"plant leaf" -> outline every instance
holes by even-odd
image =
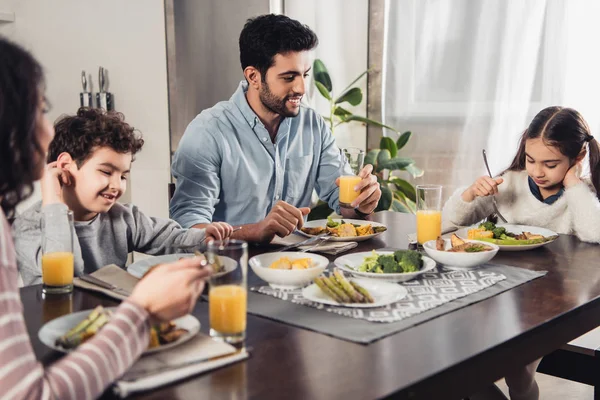
[[[325,88],[328,93],[331,93],[332,89],[332,82],[329,74],[323,62],[319,59],[315,59],[313,63],[313,72],[315,83],[318,82]]]
[[[369,119],[368,118],[356,115],[352,115],[347,118],[346,118],[345,122],[356,121],[358,121],[375,126],[389,129],[395,132],[397,132],[397,130],[389,126],[373,120]]]
[[[393,195],[391,190],[387,185],[383,184],[379,186],[381,187],[382,194],[375,211],[378,211],[389,210],[393,200]]]
[[[333,213],[333,210],[329,207],[328,203],[323,202],[319,202],[315,207],[311,209],[310,213],[308,215],[307,220],[311,221],[312,220],[326,219],[327,217]]]
[[[409,166],[414,164],[414,160],[409,158],[397,157],[385,161],[384,163],[378,161],[378,169],[400,170],[406,170]]]
[[[397,199],[393,199],[392,202],[391,206],[391,210],[395,211],[396,212],[409,213],[413,213],[412,212],[408,206],[407,206]]]
[[[410,213],[416,214],[416,203],[415,203],[406,197],[402,192],[398,191],[393,191],[394,199],[398,200],[404,207],[408,209]]]
[[[342,93],[346,92],[346,91],[362,78],[365,75],[371,71],[372,69],[370,68],[362,73],[345,88],[342,91]]]
[[[397,190],[403,194],[409,199],[416,202],[416,191],[413,185],[407,181],[395,176],[390,176],[389,181],[396,186]]]
[[[322,83],[316,80],[314,81],[315,85],[323,97],[324,97],[328,100],[331,101],[331,96],[329,92],[328,92],[326,88]]]
[[[403,148],[411,137],[412,133],[411,131],[407,131],[402,134],[401,134],[396,143],[397,149],[399,150]]]
[[[341,95],[335,100],[335,104],[346,102],[350,103],[351,105],[355,106],[361,103],[363,96],[362,91],[359,87],[354,87],[345,92]]]
[[[391,138],[383,136],[380,141],[380,148],[389,150],[391,157],[392,158],[396,157],[397,152],[397,148],[395,143]]]
[[[411,164],[407,166],[403,169],[409,173],[415,178],[423,176],[424,172],[424,171],[417,167],[413,164]]]
[[[336,106],[334,110],[333,114],[337,116],[343,117],[347,116],[352,115],[352,112],[349,111],[340,106]]]
[[[369,151],[365,157],[364,161],[364,165],[370,164],[371,165],[375,168],[377,164],[377,158],[380,151],[380,149],[374,149]]]
[[[377,165],[376,172],[380,172],[386,167],[383,167],[384,163],[390,160],[391,159],[391,155],[388,149],[381,149],[377,157]]]

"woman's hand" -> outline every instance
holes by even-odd
[[[210,224],[205,227],[206,233],[206,241],[213,240],[223,240],[231,236],[233,232],[233,227],[227,223],[223,222],[215,222]]]
[[[567,172],[563,180],[563,187],[568,188],[574,186],[581,182],[580,176],[582,168],[581,161],[574,164]]]
[[[503,182],[503,178],[491,178],[487,176],[482,176],[475,181],[462,195],[463,200],[467,202],[472,202],[475,198],[480,197],[492,196],[493,195],[498,194],[498,186]]]
[[[70,173],[66,170],[59,168],[57,162],[52,162],[45,167],[44,174],[41,180],[43,206],[50,204],[60,203],[64,203],[62,192],[63,186],[70,186],[72,183],[72,179]]]
[[[144,308],[150,315],[153,320],[164,322],[183,316],[191,312],[204,288],[205,280],[211,275],[211,269],[205,265],[205,260],[202,256],[182,259],[172,263],[160,265],[152,269],[138,282],[128,300]]]

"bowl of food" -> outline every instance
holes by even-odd
[[[499,251],[499,247],[495,244],[477,240],[464,240],[453,234],[451,239],[443,239],[440,237],[436,240],[428,241],[422,245],[428,255],[437,262],[451,269],[471,269],[479,266],[491,260]]]
[[[248,261],[253,272],[275,289],[290,290],[303,287],[310,283],[324,271],[329,263],[328,259],[319,255],[300,252],[275,252],[258,255],[253,257]]]

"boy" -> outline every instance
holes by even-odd
[[[103,110],[80,108],[75,116],[63,116],[55,125],[56,134],[48,150],[48,164],[42,180],[42,202],[37,203],[17,218],[13,226],[19,270],[25,285],[41,283],[41,220],[44,214],[61,209],[69,209],[73,212],[75,232],[78,240],[74,240],[75,275],[88,274],[110,263],[125,267],[128,253],[136,251],[154,255],[164,254],[178,247],[197,245],[209,238],[221,239],[230,236],[233,227],[225,223],[210,224],[204,229],[183,229],[174,221],[148,217],[132,204],[125,205],[115,202],[123,195],[134,155],[140,150],[144,142],[126,122],[121,113],[107,113]]]

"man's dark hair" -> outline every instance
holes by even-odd
[[[255,67],[261,74],[262,80],[265,81],[266,72],[274,63],[275,54],[285,54],[289,52],[309,51],[318,45],[318,39],[315,33],[307,26],[284,15],[268,14],[248,19],[240,35],[239,42],[241,66],[243,70],[249,66]]]
[[[75,116],[62,116],[55,124],[55,136],[49,147],[48,154],[48,162],[56,161],[59,155],[64,152],[69,153],[79,168],[90,157],[95,149],[99,147],[108,147],[119,153],[130,153],[134,155],[140,150],[144,143],[143,139],[135,133],[135,129],[124,121],[123,113],[107,112],[102,109],[90,108],[80,108]]]

